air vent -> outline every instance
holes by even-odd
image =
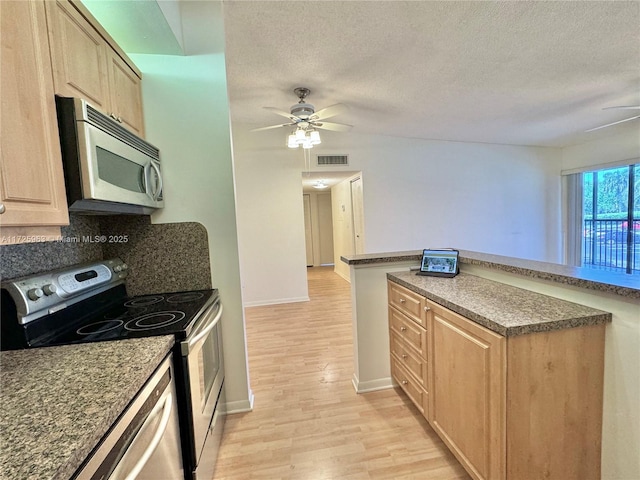
[[[114,137],[128,144],[132,147],[153,158],[159,161],[159,150],[155,147],[130,132],[119,124],[95,109],[88,104],[86,108],[88,121],[97,127],[110,134]]]
[[[317,155],[317,166],[334,165],[348,165],[348,155]]]

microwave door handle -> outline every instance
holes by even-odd
[[[144,166],[144,187],[145,193],[155,201],[160,195],[162,191],[163,186],[161,174],[159,167],[153,162],[151,161]],[[151,172],[152,168],[156,174],[156,181],[154,182],[151,181]]]
[[[144,187],[144,192],[148,195],[153,199],[153,193],[152,195],[150,191],[151,179],[151,168],[152,162],[149,162],[144,166],[143,171],[143,178],[144,182],[143,189]]]
[[[156,178],[157,178],[155,191],[153,192],[152,197],[155,200],[157,200],[161,194],[163,189],[163,183],[161,174],[160,169],[154,162],[150,162],[151,167],[155,170],[156,174]]]
[[[131,444],[135,443],[136,438],[144,431],[148,429],[153,420],[162,412],[161,420],[151,441],[132,470],[130,471],[125,480],[134,480],[136,478],[158,446],[165,432],[171,418],[173,399],[172,394],[168,393],[163,403],[157,405],[152,411],[147,418],[134,439]],[[108,480],[115,480],[120,478],[120,471],[123,461],[127,454],[125,454],[118,465],[110,476]]]
[[[213,319],[198,332],[193,338],[188,341],[187,347],[188,351],[211,331],[219,322],[222,316],[223,308],[221,304],[217,303],[219,306],[218,312]]]

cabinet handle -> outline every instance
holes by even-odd
[[[3,203],[0,203],[0,214],[1,214],[5,213],[6,209]]]
[[[400,326],[400,331],[403,332],[404,332],[408,329],[406,327],[402,326],[401,328]]]
[[[403,354],[402,356],[402,360],[403,358],[405,361],[408,356],[405,354]]]
[[[424,309],[425,312],[427,312],[431,310],[431,308],[427,306],[425,306]]]
[[[408,381],[407,380],[403,380],[402,383],[403,385],[407,385],[408,383]]]
[[[403,298],[400,298],[399,301],[402,305],[403,304],[407,301]]]
[[[117,118],[115,114],[114,113],[110,113],[109,116],[111,119],[116,120],[117,120]]]
[[[117,119],[118,122],[121,123],[123,122],[121,117],[118,116]]]

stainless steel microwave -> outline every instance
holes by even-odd
[[[156,209],[163,207],[163,188],[159,152],[157,148],[127,130],[116,121],[98,111],[82,99],[74,98],[56,97],[56,103],[65,179],[67,198],[70,212],[77,212],[103,214],[150,214]]]

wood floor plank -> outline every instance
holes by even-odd
[[[469,479],[467,474],[400,389],[391,389],[357,395],[352,387],[353,361],[350,285],[328,267],[308,268],[309,302],[252,307],[245,310],[251,386],[255,396],[254,411],[228,416],[213,480],[380,480],[391,479],[438,480]]]

